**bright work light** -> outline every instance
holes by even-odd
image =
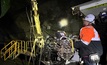
[[[68,20],[64,18],[60,20],[59,23],[60,27],[64,27],[68,25]]]

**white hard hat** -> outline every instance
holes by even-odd
[[[91,22],[89,23],[94,23],[95,16],[92,14],[88,14],[85,18],[84,20]]]

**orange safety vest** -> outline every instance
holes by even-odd
[[[93,26],[86,26],[82,28],[81,27],[80,34],[80,38],[83,43],[87,45],[92,41],[100,41],[100,38],[98,33]]]

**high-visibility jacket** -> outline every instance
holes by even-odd
[[[100,38],[98,33],[93,26],[86,26],[82,28],[81,27],[80,34],[80,38],[83,43],[87,45],[92,41],[100,41]]]
[[[80,57],[88,56],[93,53],[98,53],[100,57],[103,53],[103,49],[101,43],[100,38],[98,33],[93,26],[84,26],[86,27],[82,27],[80,31],[80,39],[82,40],[78,41],[77,41],[74,43],[74,47],[78,49],[79,49],[79,53]]]

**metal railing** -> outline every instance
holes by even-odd
[[[15,59],[18,55],[23,54],[31,56],[35,56],[35,51],[33,52],[31,52],[32,49],[34,44],[33,43],[32,41],[23,41],[21,40],[15,41],[14,40],[12,41],[5,46],[5,47],[1,49],[0,53],[0,57],[4,59],[5,60],[7,60],[9,58]]]

